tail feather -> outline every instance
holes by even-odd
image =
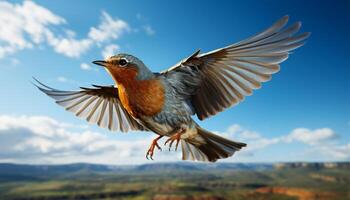
[[[194,138],[182,140],[181,145],[182,143],[182,150],[183,160],[193,160],[214,162],[220,159],[229,157],[233,155],[237,151],[246,146],[246,144],[229,140],[214,134],[199,127],[197,127],[198,135]]]

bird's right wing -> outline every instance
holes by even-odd
[[[285,27],[288,21],[288,16],[285,16],[269,28],[262,32],[254,36],[234,44],[203,54],[199,54],[199,50],[176,65],[161,73],[176,90],[179,96],[184,96],[191,104],[200,120],[210,117],[223,110],[239,103],[247,96],[252,94],[254,89],[260,88],[263,82],[271,80],[271,75],[279,71],[280,64],[287,59],[291,51],[303,45],[310,33],[297,34],[301,26],[300,21],[291,26]]]
[[[99,86],[93,84],[94,88],[87,88],[81,87],[81,90],[77,91],[64,91],[55,89],[47,86],[40,82],[36,80],[38,84],[35,84],[38,88],[40,90],[50,97],[56,100],[56,103],[63,107],[67,110],[74,113],[77,116],[85,119],[91,123],[97,123],[100,127],[107,128],[114,131],[119,130],[123,132],[127,132],[131,130],[148,130],[138,122],[131,116],[128,113],[123,107],[120,102],[118,92],[118,88],[111,86]]]

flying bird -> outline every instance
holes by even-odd
[[[289,17],[285,16],[264,31],[237,43],[201,55],[199,50],[172,67],[159,73],[154,73],[139,59],[132,55],[122,53],[112,56],[105,60],[95,61],[93,63],[104,67],[114,81],[115,85],[107,86],[94,85],[90,88],[81,87],[79,91],[65,91],[54,89],[37,81],[36,86],[44,93],[56,100],[56,103],[78,116],[109,130],[127,132],[131,130],[140,131],[151,131],[159,135],[152,142],[145,157],[153,159],[155,148],[162,150],[157,141],[163,137],[168,137],[164,145],[169,144],[169,149],[174,145],[176,151],[180,142],[183,160],[190,160],[214,162],[220,159],[230,157],[247,144],[226,139],[202,128],[192,118],[193,114],[197,116],[199,120],[203,120],[240,103],[248,96],[252,95],[254,89],[260,88],[262,83],[271,80],[271,75],[279,71],[281,63],[287,59],[291,51],[303,45],[310,33],[297,34],[301,26],[300,21],[286,28]]]

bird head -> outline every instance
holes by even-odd
[[[126,81],[135,80],[145,80],[150,79],[154,77],[154,74],[147,68],[143,62],[134,56],[127,54],[119,54],[112,56],[104,60],[93,61],[94,64],[98,65],[103,66],[112,77],[117,83],[122,83]]]

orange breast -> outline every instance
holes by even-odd
[[[127,111],[134,117],[138,117],[141,115],[149,116],[153,116],[162,111],[165,97],[164,93],[164,89],[163,85],[160,80],[154,79],[152,80],[133,80],[126,83],[120,83],[118,87],[119,96],[122,104]]]
[[[128,112],[128,113],[137,118],[141,115],[154,116],[162,110],[164,104],[165,94],[164,87],[161,81],[157,79],[147,80],[136,80],[137,72],[138,74],[136,67],[130,66],[125,68],[113,67],[109,69],[109,72],[118,85],[118,89],[119,97],[123,106]]]

